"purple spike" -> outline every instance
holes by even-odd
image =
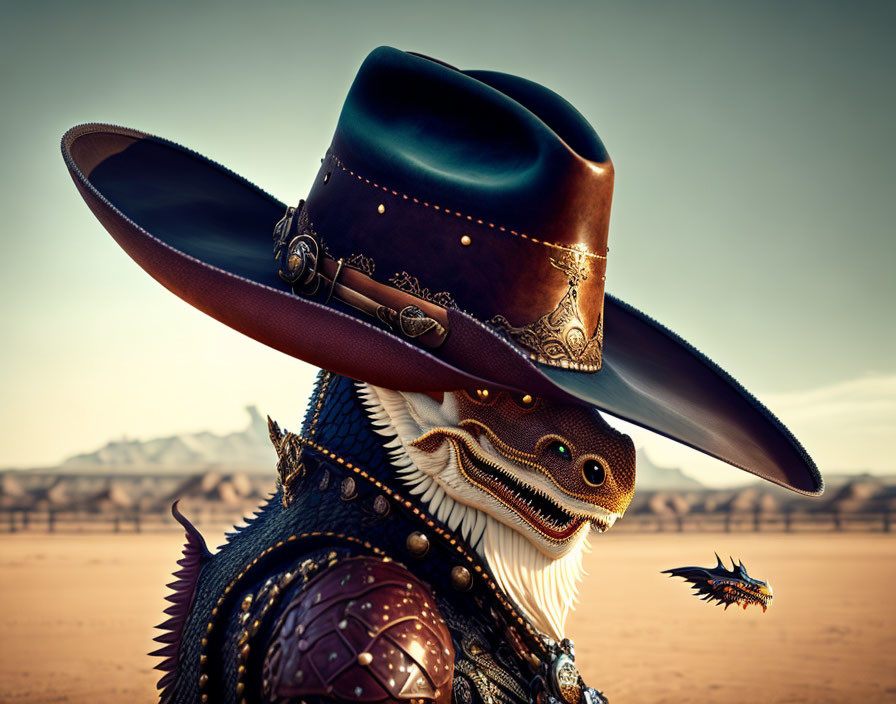
[[[156,665],[152,668],[166,673],[172,671],[176,667],[177,661],[177,657],[171,657]]]
[[[177,579],[167,585],[172,591],[165,599],[172,604],[163,611],[171,617],[156,627],[166,631],[152,640],[166,645],[150,654],[166,659],[154,668],[168,672],[157,682],[157,688],[162,690],[160,701],[169,702],[174,694],[171,688],[178,674],[178,661],[182,635],[187,616],[193,601],[201,569],[211,556],[204,539],[195,527],[178,511],[178,501],[171,506],[172,516],[184,527],[186,540],[181,558],[177,562],[179,569],[172,574]]]

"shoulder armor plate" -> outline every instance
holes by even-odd
[[[276,624],[265,656],[262,679],[265,697],[271,702],[318,696],[353,702],[407,702],[413,699],[450,704],[454,664],[454,651],[447,625],[437,610],[431,590],[396,562],[367,557],[344,559],[310,582],[286,607]]]

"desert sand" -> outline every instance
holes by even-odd
[[[588,683],[605,691],[614,704],[784,702],[896,702],[896,614],[891,597],[896,570],[896,536],[881,534],[639,534],[613,531],[595,540],[580,604],[569,622],[569,633],[576,641],[579,668]],[[5,614],[0,626],[0,702],[149,702],[155,700],[155,660],[146,656],[163,607],[164,588],[183,542],[180,533],[153,535],[16,535],[0,537],[0,594]],[[742,558],[751,574],[771,581],[776,600],[765,615],[759,608],[725,610],[696,600],[682,581],[659,574],[662,569],[689,564],[713,564],[713,551]]]

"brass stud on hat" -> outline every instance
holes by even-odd
[[[406,542],[406,547],[410,555],[417,558],[421,558],[426,555],[429,549],[430,545],[428,537],[423,532],[415,531],[408,535]]]
[[[466,247],[470,245],[472,241],[470,237],[470,236],[465,234],[461,237],[460,241],[462,245]]]
[[[377,212],[380,214],[384,214],[385,212],[385,205],[381,203],[382,204],[379,204],[377,208]]]
[[[472,575],[467,568],[457,565],[451,571],[451,579],[452,585],[456,590],[464,592],[469,591],[472,587]]]

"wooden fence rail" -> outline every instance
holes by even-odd
[[[629,515],[617,522],[614,532],[806,532],[893,532],[893,512],[860,514],[826,513],[800,514],[692,514],[680,516],[663,516],[639,514]],[[178,532],[182,529],[167,512],[142,512],[94,513],[71,511],[39,511],[2,509],[0,513],[0,532],[13,533],[137,533]],[[222,510],[216,507],[188,512],[191,522],[198,526],[228,527],[240,522],[249,512]]]

